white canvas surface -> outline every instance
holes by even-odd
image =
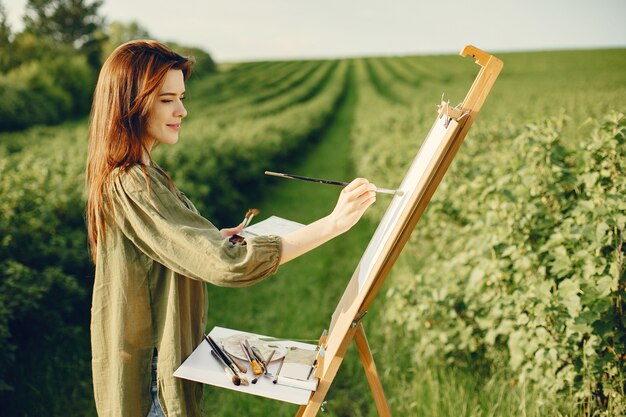
[[[458,126],[457,121],[451,120],[447,128],[444,125],[445,118],[438,118],[421,147],[399,188],[403,192],[402,196],[395,195],[392,200],[361,259],[359,266],[358,288],[360,293],[371,274],[376,262],[380,257],[386,244],[391,236],[400,216],[405,210],[414,193],[419,192],[418,186],[428,171],[429,166],[433,163],[434,156],[439,152],[444,144],[444,138],[454,132]]]

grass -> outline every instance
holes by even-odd
[[[548,402],[539,399],[540,395],[529,386],[521,383],[512,375],[504,361],[499,365],[490,365],[476,362],[469,356],[452,365],[436,357],[422,362],[411,361],[411,339],[397,343],[382,343],[381,356],[388,361],[382,380],[393,415],[428,417],[509,417],[513,416],[528,417],[560,417],[581,415],[575,402],[563,395]],[[372,344],[384,341],[378,339],[379,335],[375,333]],[[376,416],[372,411],[368,416]]]

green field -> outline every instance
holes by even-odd
[[[625,215],[626,49],[497,54],[505,67],[444,180],[364,322],[393,415],[420,416],[616,416],[625,413],[624,244]],[[221,228],[236,224],[248,207],[260,207],[263,217],[274,214],[305,223],[331,212],[337,196],[336,188],[276,180],[261,175],[267,169],[346,180],[363,175],[381,187],[396,188],[434,120],[442,94],[454,104],[461,102],[479,68],[469,59],[456,56],[413,56],[335,60],[242,63],[188,83],[188,116],[177,146],[157,149],[156,158],[203,214]],[[0,356],[0,402],[10,415],[95,415],[91,391],[88,330],[92,271],[87,252],[83,216],[83,172],[86,153],[86,119],[0,135],[0,342],[5,348]],[[388,201],[383,195],[361,223],[347,234],[281,268],[275,277],[246,289],[209,288],[209,324],[292,338],[317,338],[326,325]],[[328,395],[325,416],[376,416],[376,412],[355,350],[351,348]],[[203,406],[207,415],[289,416],[298,408],[207,386]]]

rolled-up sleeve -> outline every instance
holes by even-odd
[[[234,287],[251,285],[273,274],[278,268],[281,252],[281,239],[277,236],[265,236],[246,239],[247,245],[233,244],[226,240],[214,225],[196,212],[185,206],[175,193],[171,191],[161,179],[150,176],[149,186],[141,169],[134,167],[126,172],[116,175],[113,180],[110,194],[113,207],[114,227],[119,227],[126,237],[144,253],[153,260],[180,274],[195,279],[206,281],[216,285]]]

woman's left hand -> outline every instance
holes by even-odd
[[[226,228],[220,229],[220,233],[224,238],[228,238],[232,236],[240,233],[244,228],[244,224],[243,222],[237,226],[233,228]]]

